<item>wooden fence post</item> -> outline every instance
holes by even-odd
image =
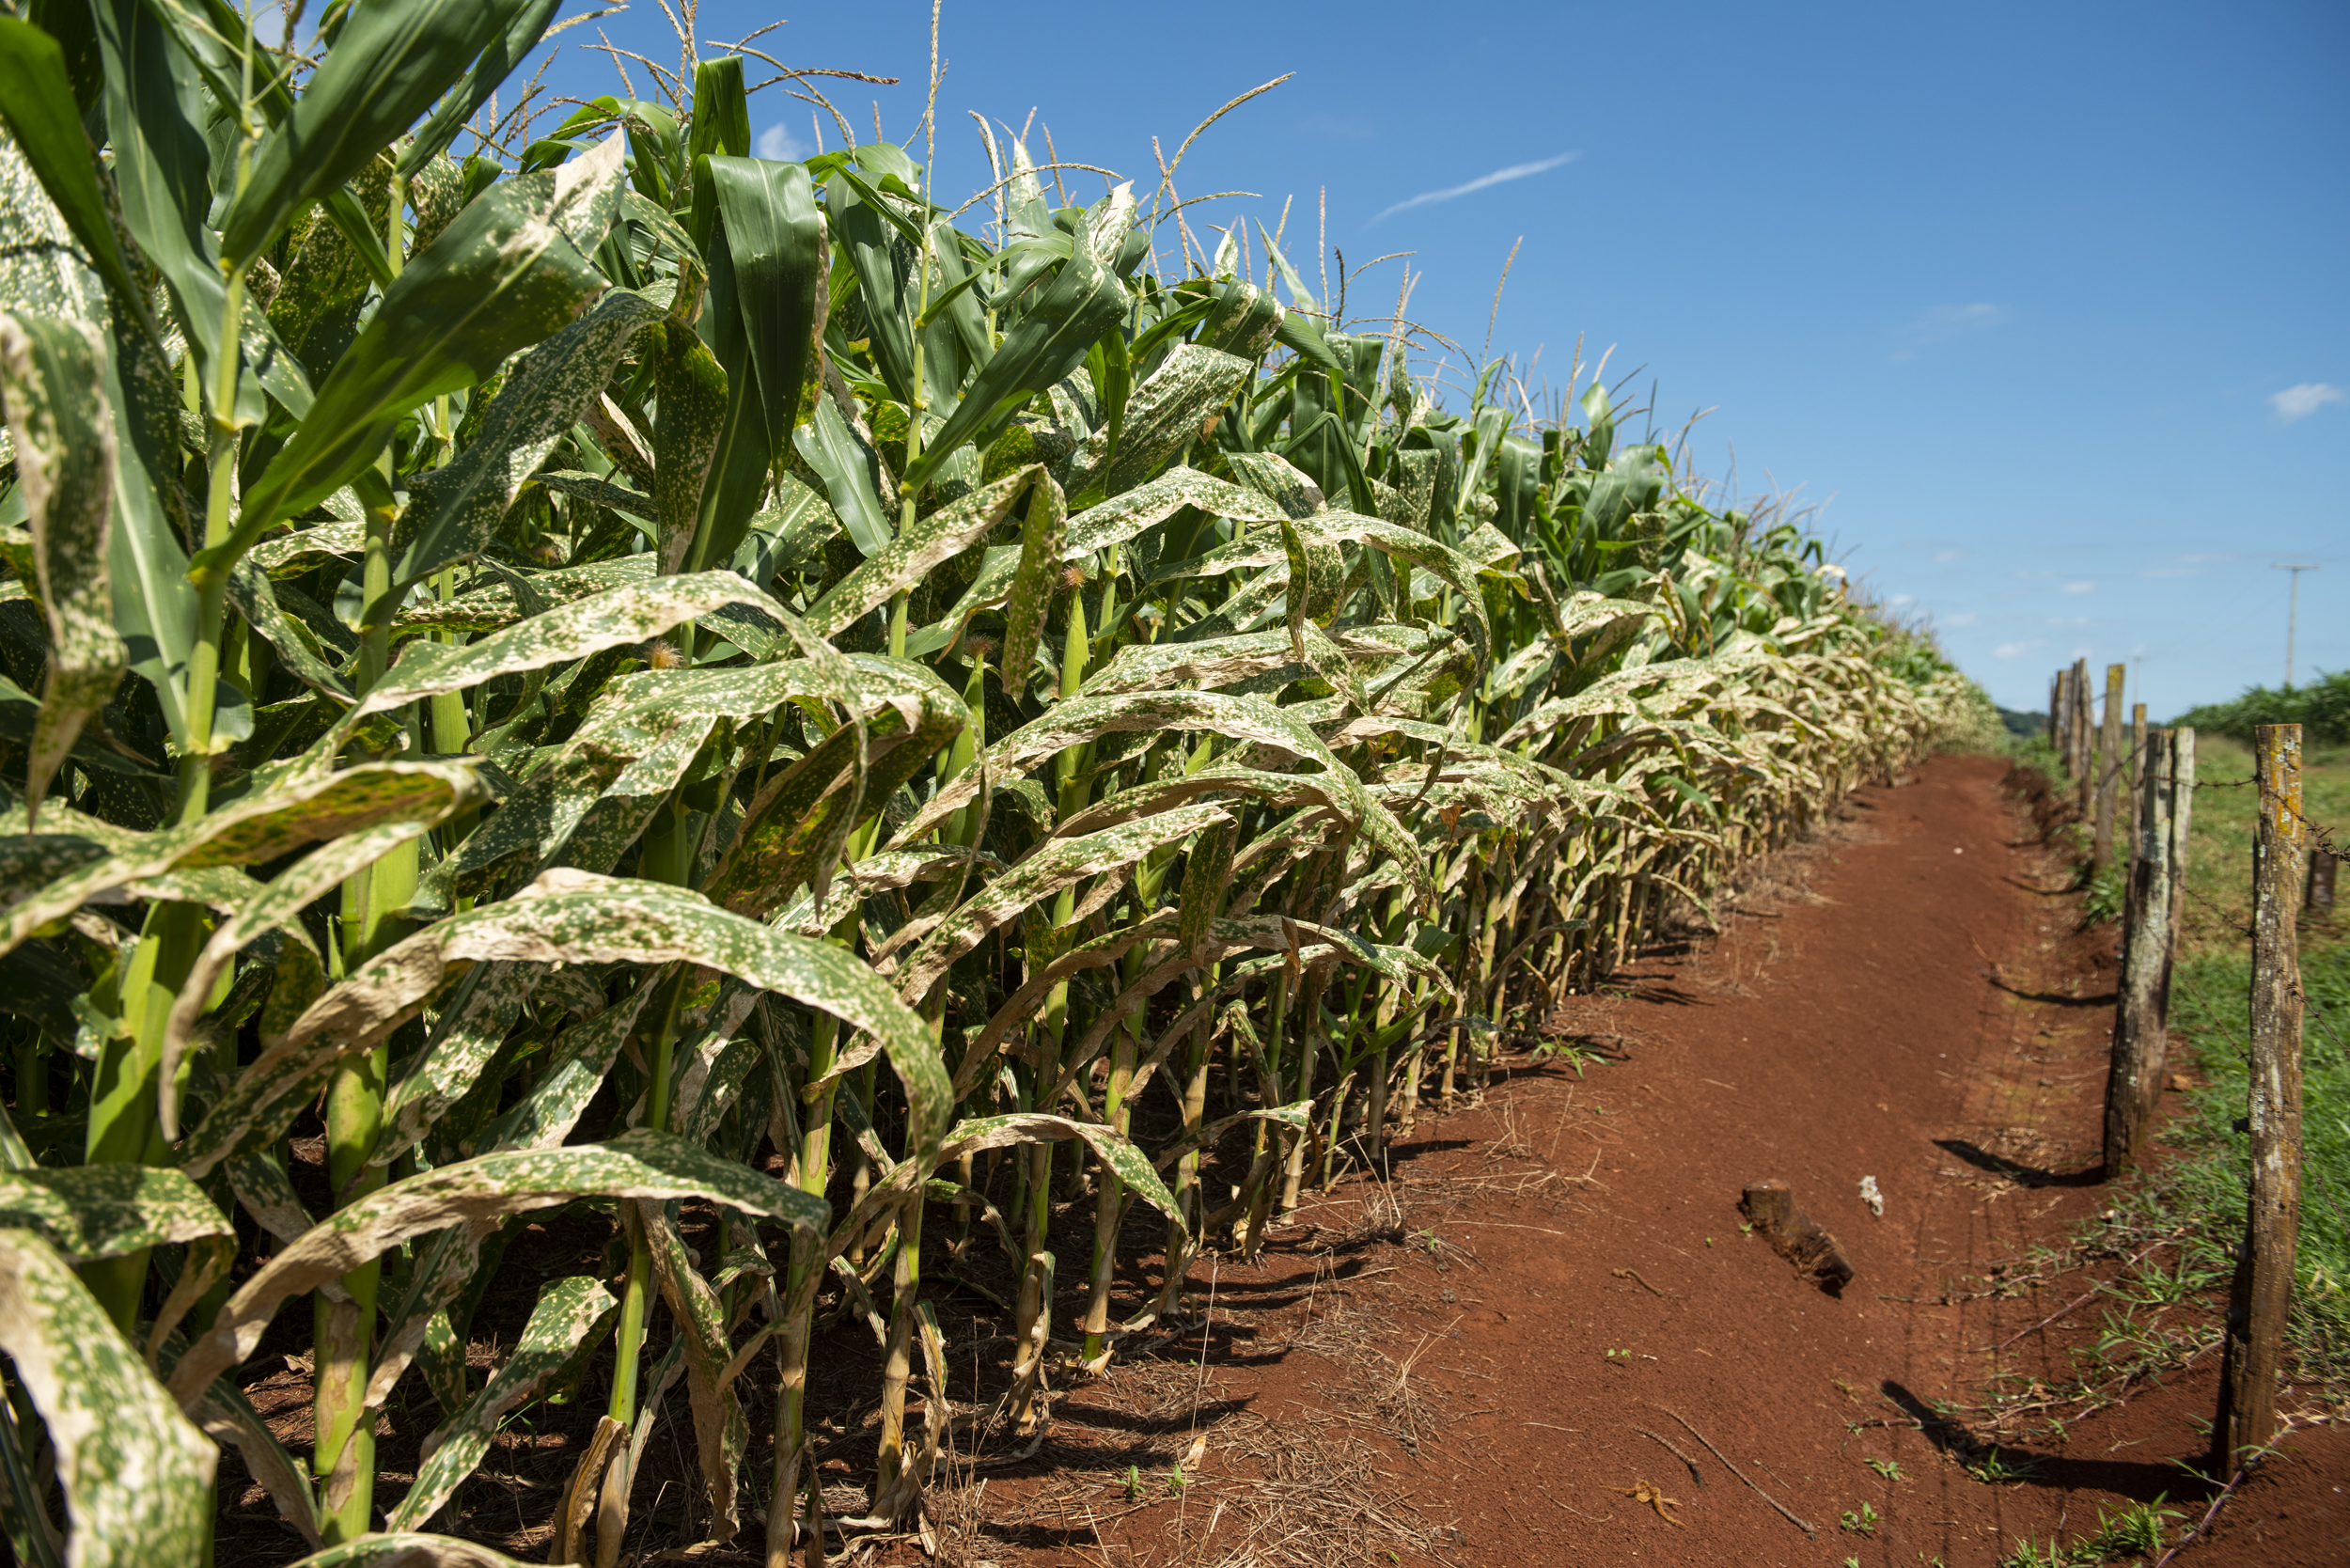
[[[2309,856],[2303,908],[2307,913],[2330,917],[2335,905],[2336,864],[2334,856],[2321,849]]]
[[[2114,1181],[2137,1165],[2155,1106],[2167,1060],[2167,1003],[2172,963],[2172,822],[2174,793],[2168,732],[2156,731],[2136,796],[2135,851],[2126,888],[2123,917],[2123,966],[2112,1043],[2104,1126],[2104,1177]]]
[[[2072,668],[2072,719],[2073,770],[2077,785],[2076,814],[2085,822],[2091,815],[2094,773],[2092,707],[2090,694],[2087,660],[2076,660]]]
[[[2181,939],[2186,898],[2184,886],[2187,874],[2196,766],[2196,732],[2191,727],[2170,729],[2168,760],[2172,804],[2169,857],[2171,887],[2169,901],[2170,951],[2174,964]]]
[[[2277,1381],[2293,1279],[2299,1200],[2301,1126],[2301,1011],[2295,923],[2302,873],[2301,726],[2274,724],[2254,729],[2259,816],[2254,858],[2252,970],[2249,996],[2250,1079],[2248,1121],[2251,1161],[2247,1221],[2228,1310],[2215,1457],[2222,1470],[2233,1472],[2275,1438]]]
[[[2140,785],[2142,772],[2147,765],[2148,725],[2146,705],[2141,702],[2133,705],[2131,721],[2132,730],[2127,770],[2124,776],[2124,788],[2134,794]]]
[[[2126,666],[2113,663],[2107,667],[2105,698],[2099,742],[2099,759],[2096,773],[2096,811],[2092,860],[2098,870],[2111,864],[2119,784],[2122,775],[2122,705],[2125,694]]]
[[[2045,738],[2050,748],[2060,753],[2062,730],[2060,727],[2063,689],[2063,676],[2060,670],[2051,681],[2048,721]]]

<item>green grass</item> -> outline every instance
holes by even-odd
[[[2303,986],[2309,999],[2304,1033],[2302,1203],[2290,1332],[2301,1377],[2350,1396],[2350,946],[2335,940],[2303,955]],[[2242,954],[2211,949],[2185,961],[2174,974],[2171,1016],[2175,1039],[2187,1042],[2209,1085],[2188,1093],[2186,1109],[2163,1136],[2182,1155],[2163,1168],[2146,1197],[2175,1221],[2190,1221],[2189,1267],[2227,1271],[2232,1265],[2227,1250],[2242,1236],[2249,1140],[2233,1127],[2248,1102],[2245,1010],[2249,961]]]

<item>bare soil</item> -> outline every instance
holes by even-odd
[[[1421,1121],[1383,1183],[1357,1177],[1306,1207],[1256,1267],[1218,1263],[1205,1376],[1189,1367],[1201,1339],[1073,1393],[1060,1408],[1050,1470],[993,1479],[953,1556],[1041,1563],[1449,1562],[1984,1565],[2094,1532],[2102,1512],[2158,1499],[2199,1521],[2214,1500],[2205,1429],[2216,1401],[2216,1350],[2069,1399],[2099,1317],[2061,1310],[2121,1259],[2042,1280],[2033,1247],[2060,1247],[2107,1206],[2098,1139],[2117,966],[2113,928],[2080,931],[2067,869],[2044,842],[2046,809],[1989,757],[1935,758],[1896,787],[1862,790],[1825,834],[1778,855],[1716,911],[1720,932],[1649,955],[1594,996],[1568,998],[1553,1027],[1611,1060],[1584,1068],[1506,1057],[1480,1107]],[[2329,1564],[2350,1560],[2350,1433],[2298,1430],[2179,1558],[2186,1564]],[[1797,1204],[1834,1234],[1857,1276],[1832,1298],[1741,1226],[1744,1184],[1770,1176],[1791,1183]],[[1284,1466],[1320,1461],[1328,1475],[1300,1498],[1266,1485]],[[1181,1495],[1169,1495],[1167,1465],[1205,1433]],[[1173,1398],[1135,1399],[1174,1372]],[[1881,1218],[1862,1200],[1864,1177],[1883,1195]]]

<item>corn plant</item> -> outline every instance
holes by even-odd
[[[1542,422],[1500,365],[1448,408],[1413,333],[1351,330],[1260,227],[1275,274],[1196,246],[1171,186],[1056,205],[1024,141],[982,129],[996,178],[970,227],[929,188],[929,149],[870,141],[791,164],[751,157],[744,56],[686,60],[663,101],[601,97],[508,154],[484,106],[550,26],[552,0],[352,0],[272,44],[223,0],[62,0],[0,18],[1,760],[8,1099],[0,1120],[0,1502],[24,1562],[203,1561],[227,1445],[320,1563],[504,1560],[431,1530],[509,1418],[591,1371],[609,1397],[549,1525],[556,1561],[615,1560],[663,1389],[684,1381],[706,1529],[723,1542],[762,1507],[771,1562],[813,1530],[891,1527],[917,1515],[948,1435],[944,1338],[922,1266],[983,1218],[1018,1280],[1000,1414],[965,1436],[1034,1431],[1058,1391],[1183,1308],[1186,1271],[1206,1248],[1256,1252],[1308,1187],[1380,1162],[1424,1105],[1476,1094],[1498,1050],[1630,953],[1661,918],[1942,734],[1968,701],[1962,679],[1853,604],[1793,524],[1709,506],[1662,445],[1621,440],[1619,403],[1594,372],[1567,419]],[[863,1516],[822,1520],[808,1402],[820,1302],[855,1306],[884,1336],[878,1446]],[[554,1278],[495,1367],[469,1364],[475,1313],[524,1217],[558,1210],[610,1227],[612,1272]],[[244,1400],[239,1374],[277,1313],[312,1312],[315,1440],[290,1450]],[[439,1412],[414,1481],[378,1494],[376,1419],[404,1383]],[[1115,1265],[1135,1203],[1165,1218],[1163,1286],[1120,1317]],[[717,1217],[718,1257],[684,1246],[685,1205]]]

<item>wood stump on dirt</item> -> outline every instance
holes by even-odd
[[[1747,1184],[1740,1207],[1749,1220],[1780,1255],[1794,1264],[1799,1277],[1813,1282],[1829,1294],[1838,1296],[1856,1273],[1832,1234],[1796,1208],[1790,1184],[1782,1180],[1769,1179]]]

